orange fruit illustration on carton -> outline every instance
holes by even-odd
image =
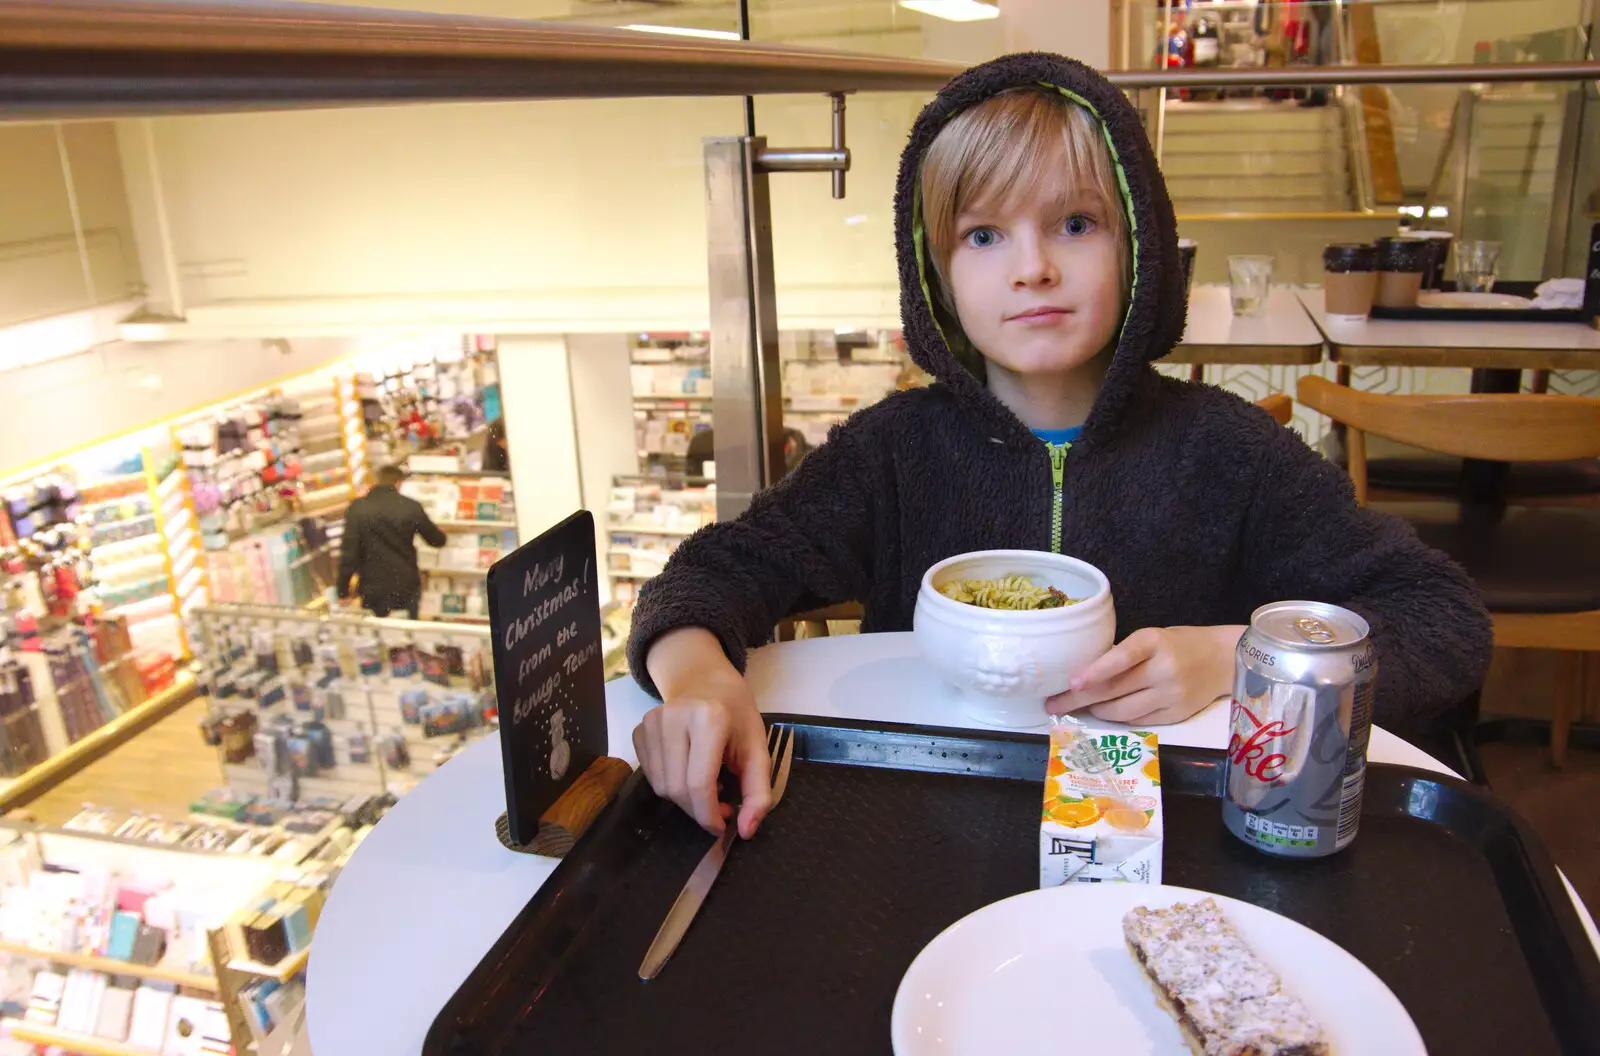
[[[1105,817],[1108,823],[1114,828],[1124,831],[1137,831],[1146,828],[1150,822],[1150,817],[1146,812],[1124,807],[1118,807],[1106,812]]]
[[[1094,824],[1102,816],[1099,807],[1091,800],[1068,800],[1059,798],[1046,807],[1046,814],[1050,820],[1068,827],[1077,828]]]
[[[1141,766],[1141,772],[1144,777],[1159,785],[1160,781],[1159,760],[1159,756],[1153,755]]]

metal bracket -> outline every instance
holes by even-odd
[[[832,107],[832,145],[828,148],[764,148],[757,153],[755,162],[756,170],[763,173],[786,172],[832,172],[832,198],[841,199],[845,198],[845,175],[851,164],[851,155],[845,144],[845,93],[831,93]]]

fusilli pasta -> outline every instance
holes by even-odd
[[[1026,610],[1056,608],[1075,603],[1073,599],[1054,587],[1039,586],[1026,576],[1014,574],[994,579],[970,579],[954,580],[938,586],[939,592],[953,600],[985,608],[1009,610]]]

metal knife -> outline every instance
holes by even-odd
[[[677,947],[723,867],[737,830],[736,820],[730,817],[723,833],[702,858],[669,911],[648,950],[639,970],[640,980],[648,980],[655,978]]]

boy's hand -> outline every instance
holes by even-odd
[[[1181,722],[1197,713],[1218,697],[1231,692],[1234,670],[1234,647],[1247,628],[1238,626],[1146,628],[1133,633],[1074,676],[1070,689],[1046,700],[1046,710],[1057,715],[1084,709],[1097,718],[1110,721],[1161,724]]]
[[[632,735],[639,762],[657,795],[677,803],[710,833],[721,835],[734,808],[719,801],[718,778],[723,764],[739,777],[742,797],[736,824],[743,839],[751,838],[771,805],[766,731],[758,707],[742,675],[728,661],[717,639],[702,628],[682,628],[664,635],[652,647],[646,662],[664,702],[647,713]]]

